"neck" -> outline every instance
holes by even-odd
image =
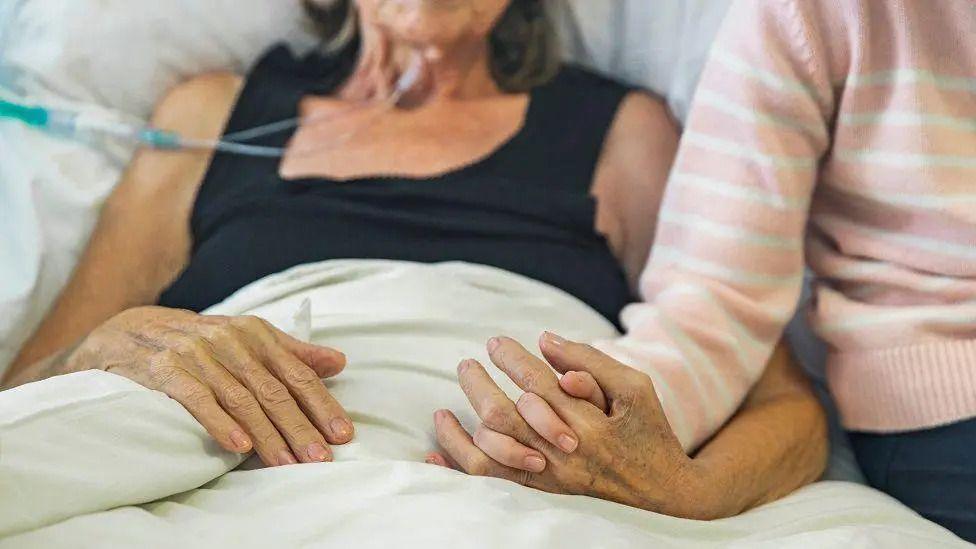
[[[502,92],[491,74],[489,46],[486,40],[479,40],[442,46],[398,43],[389,40],[379,32],[364,29],[359,62],[352,76],[343,89],[342,96],[356,100],[385,100],[393,94],[400,79],[416,62],[421,64],[420,78],[403,97],[403,104],[407,106],[422,106],[440,100],[467,99],[496,95]]]

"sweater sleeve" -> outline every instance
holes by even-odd
[[[796,306],[803,280],[804,266],[803,238],[819,162],[829,147],[829,123],[835,105],[826,51],[829,37],[819,34],[824,26],[810,4],[788,0],[739,0],[733,4],[705,69],[660,214],[653,252],[640,283],[643,302],[625,308],[622,319],[627,334],[617,340],[596,342],[595,347],[651,376],[672,427],[687,451],[697,448],[730,418],[759,378]]]

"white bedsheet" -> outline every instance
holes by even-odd
[[[235,469],[240,460],[220,450],[177,403],[117,376],[96,372],[64,376],[0,394],[0,537],[0,548],[43,547],[529,547],[536,549],[572,547],[957,547],[965,544],[881,493],[853,484],[833,482],[812,485],[781,501],[732,519],[706,523],[680,520],[593,499],[545,494],[500,480],[471,477],[421,463],[424,453],[433,447],[431,413],[439,407],[453,408],[468,422],[473,418],[455,380],[455,366],[462,357],[484,358],[485,339],[503,332],[531,345],[545,328],[582,340],[613,335],[613,326],[577,300],[546,285],[492,268],[456,263],[429,265],[381,261],[334,261],[297,268],[251,285],[210,312],[225,314],[256,314],[291,330],[293,314],[306,297],[313,302],[311,340],[343,349],[351,359],[347,371],[327,384],[352,414],[358,429],[356,441],[336,449],[337,463],[304,465],[268,470]],[[503,387],[515,395],[514,386],[494,371]]]

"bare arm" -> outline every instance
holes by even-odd
[[[737,515],[754,507],[782,498],[795,490],[820,478],[826,466],[829,451],[826,416],[805,375],[794,361],[786,345],[779,345],[762,377],[735,416],[699,451],[694,460],[705,472],[705,494],[700,503],[707,508],[707,518],[720,518]]]
[[[166,152],[143,150],[137,153],[116,189],[105,205],[94,233],[71,278],[50,312],[30,340],[24,345],[3,379],[4,386],[17,385],[72,371],[66,360],[69,353],[63,352],[111,317],[129,308],[154,304],[162,291],[186,267],[191,243],[188,224],[193,201],[211,156],[209,152]],[[198,137],[213,137],[220,134],[240,84],[238,76],[219,74],[196,78],[176,88],[162,101],[152,120],[158,126]]]

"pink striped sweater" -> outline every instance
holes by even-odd
[[[827,376],[848,429],[881,432],[926,428],[976,416],[976,0],[741,0],[734,3],[703,76],[660,217],[653,256],[640,284],[645,301],[623,311],[627,336],[597,346],[652,376],[672,425],[686,448],[695,448],[727,421],[757,380],[797,303],[806,264],[816,275],[815,296],[810,313],[814,328],[831,345]]]

